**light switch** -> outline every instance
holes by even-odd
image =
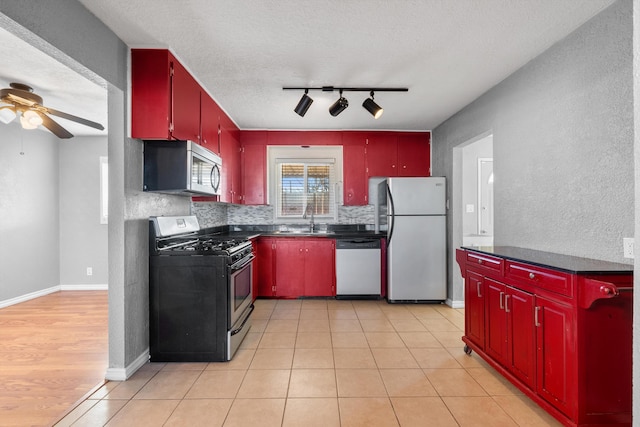
[[[475,208],[474,204],[467,204],[466,207],[466,213],[474,213],[475,209]]]

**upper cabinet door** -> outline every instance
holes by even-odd
[[[170,127],[171,119],[171,65],[174,57],[166,50],[154,49],[131,49],[131,138],[148,139],[171,139]]]
[[[430,134],[421,132],[419,133],[407,133],[399,134],[397,138],[397,159],[398,165],[397,176],[408,177],[423,177],[430,176]]]
[[[205,92],[201,92],[201,100],[200,125],[201,127],[200,144],[216,154],[220,154],[220,146],[219,129],[221,110],[214,100]]]
[[[397,135],[390,133],[373,133],[367,134],[366,147],[366,157],[367,177],[372,177],[376,176],[385,177],[397,176]]]
[[[363,205],[367,205],[368,187],[365,160],[365,134],[357,132],[345,132],[343,136],[343,198],[344,204],[348,206]]]
[[[181,140],[189,140],[200,142],[200,98],[201,88],[197,82],[178,61],[173,60],[172,90],[172,135],[174,139]]]

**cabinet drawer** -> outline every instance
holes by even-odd
[[[470,267],[478,268],[482,270],[493,272],[501,274],[503,273],[504,260],[503,259],[490,256],[473,252],[467,252],[466,263]]]
[[[507,261],[505,271],[507,277],[519,280],[528,284],[546,289],[565,295],[570,296],[573,294],[572,283],[570,274],[516,262]]]

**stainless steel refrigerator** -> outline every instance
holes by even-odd
[[[444,301],[446,297],[446,182],[444,177],[431,177],[427,178],[389,178],[379,183],[378,194],[377,213],[381,229],[387,228],[387,298],[389,302],[429,302]]]

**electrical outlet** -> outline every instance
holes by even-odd
[[[87,267],[86,272],[87,276],[92,276],[93,272],[92,271],[92,267]]]
[[[633,259],[634,257],[634,238],[623,238],[623,249],[624,257]]]

